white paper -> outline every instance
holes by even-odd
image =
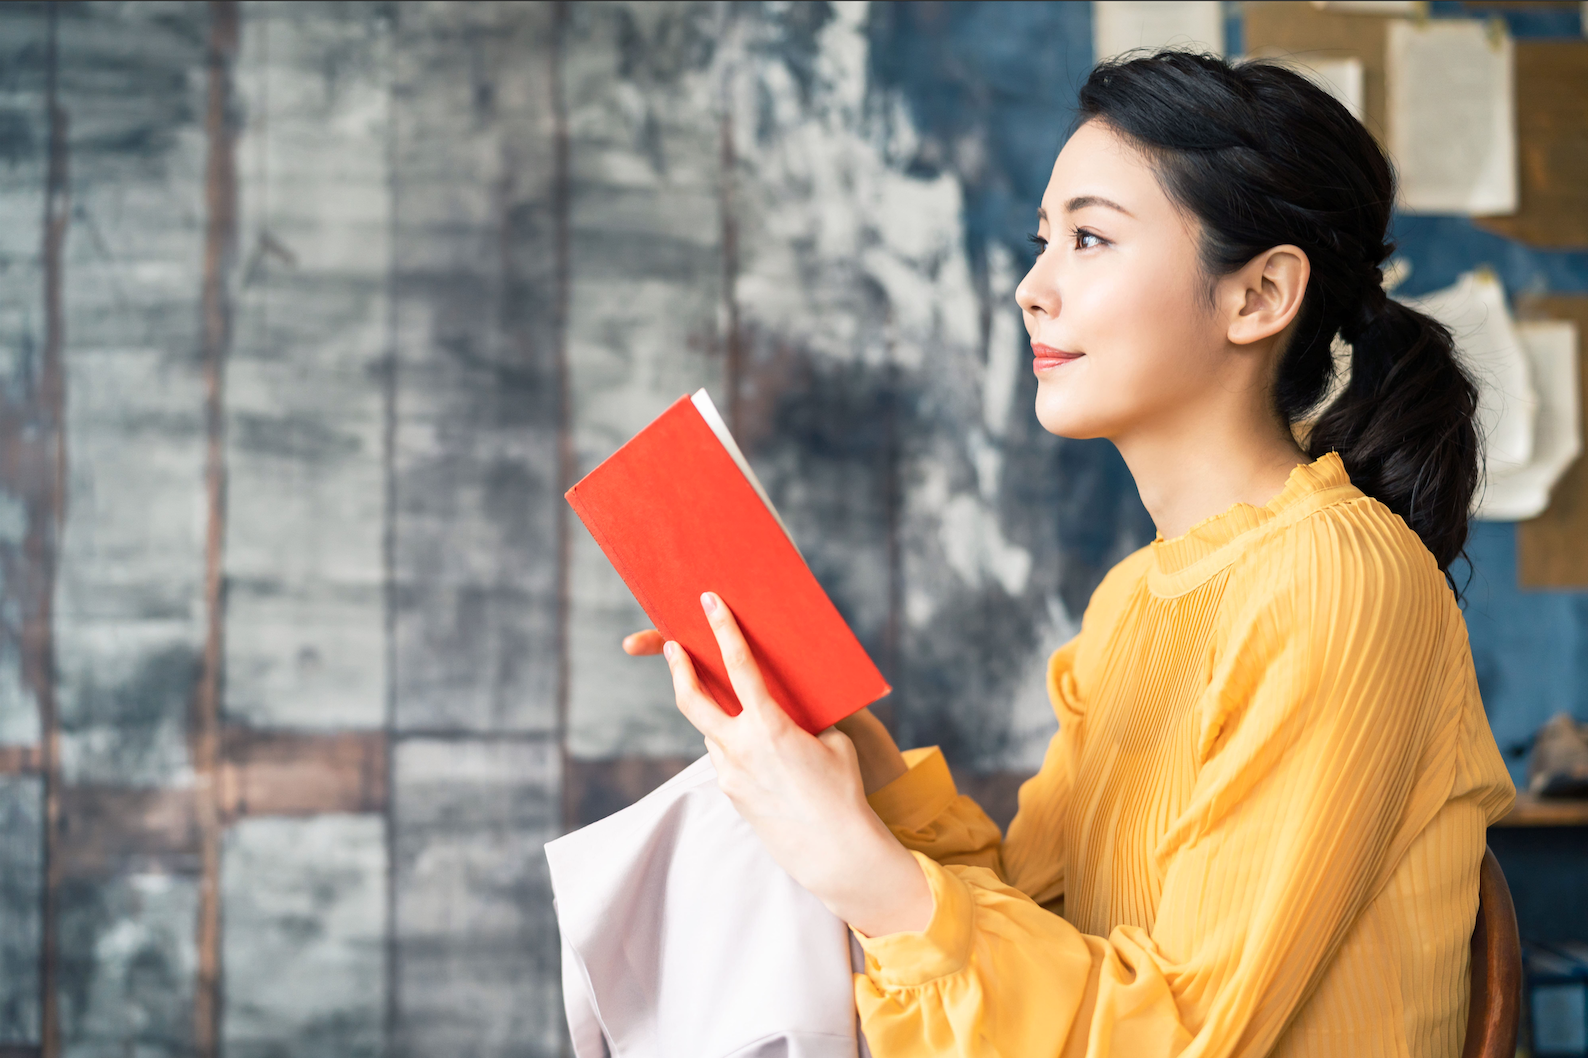
[[[1224,55],[1224,22],[1222,6],[1219,2],[1180,2],[1097,0],[1093,4],[1094,56],[1098,61],[1133,49],[1170,47]]]
[[[1312,0],[1313,7],[1330,13],[1364,15],[1380,15],[1410,17],[1426,14],[1427,5],[1426,0]]]
[[[1463,274],[1453,286],[1421,297],[1400,300],[1444,323],[1452,331],[1458,352],[1479,387],[1477,418],[1480,435],[1483,439],[1485,480],[1492,480],[1523,469],[1533,458],[1539,398],[1519,332],[1507,309],[1503,289],[1494,274],[1485,269]]]
[[[1319,54],[1290,54],[1280,60],[1291,66],[1340,102],[1360,121],[1363,115],[1364,83],[1364,68],[1360,59],[1353,57],[1330,57]]]
[[[1517,157],[1515,119],[1513,44],[1502,23],[1440,18],[1416,22],[1397,20],[1389,24],[1387,55],[1387,143],[1400,174],[1400,208],[1406,212],[1484,216],[1510,214],[1517,210]]]
[[[1551,488],[1582,452],[1578,333],[1573,321],[1523,321],[1516,325],[1540,396],[1531,461],[1518,470],[1489,477],[1479,498],[1475,516],[1482,520],[1509,521],[1536,517],[1548,507]]]
[[[790,541],[794,543],[793,537],[752,468],[743,454],[706,390],[702,387],[691,396],[691,401],[750,484]],[[795,543],[796,552],[799,546]]]

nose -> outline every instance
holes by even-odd
[[[1052,252],[1039,256],[1018,285],[1015,292],[1016,300],[1023,312],[1029,316],[1057,316],[1059,309],[1059,296],[1056,278],[1051,267],[1045,267]]]

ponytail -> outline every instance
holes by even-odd
[[[1448,577],[1450,564],[1463,553],[1471,501],[1479,480],[1479,443],[1475,423],[1478,389],[1456,360],[1450,332],[1434,319],[1379,294],[1376,304],[1368,299],[1358,327],[1342,335],[1352,346],[1350,378],[1345,389],[1315,420],[1306,444],[1312,457],[1337,451],[1354,485],[1394,511],[1416,532]]]
[[[1079,93],[1082,119],[1098,119],[1145,149],[1168,196],[1200,221],[1202,268],[1213,278],[1231,273],[1274,245],[1293,244],[1306,252],[1311,268],[1306,294],[1276,372],[1273,400],[1277,415],[1292,426],[1312,414],[1335,374],[1332,346],[1337,335],[1351,346],[1350,376],[1342,393],[1314,419],[1305,443],[1311,457],[1337,451],[1354,485],[1398,514],[1422,541],[1446,576],[1466,545],[1470,505],[1478,480],[1477,388],[1457,361],[1450,332],[1436,321],[1386,297],[1380,267],[1394,248],[1385,241],[1396,191],[1390,160],[1366,129],[1336,100],[1296,72],[1272,62],[1250,61],[1234,66],[1216,57],[1171,51],[1098,64]]]

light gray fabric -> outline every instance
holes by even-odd
[[[563,945],[565,1002],[576,1058],[857,1058],[858,1041],[851,972],[853,952],[847,927],[778,866],[717,786],[710,759],[704,757],[635,805],[546,845]]]

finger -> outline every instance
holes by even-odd
[[[622,642],[622,649],[631,656],[648,656],[662,654],[664,639],[656,629],[650,629],[644,631],[633,633],[625,637]]]
[[[728,736],[731,719],[701,687],[688,653],[677,642],[666,642],[663,653],[668,663],[673,682],[677,706],[694,727],[707,738],[720,743]]]
[[[714,592],[705,592],[701,598],[702,606],[717,641],[731,684],[743,707],[747,710],[761,711],[760,707],[769,697],[758,665],[730,609]]]

